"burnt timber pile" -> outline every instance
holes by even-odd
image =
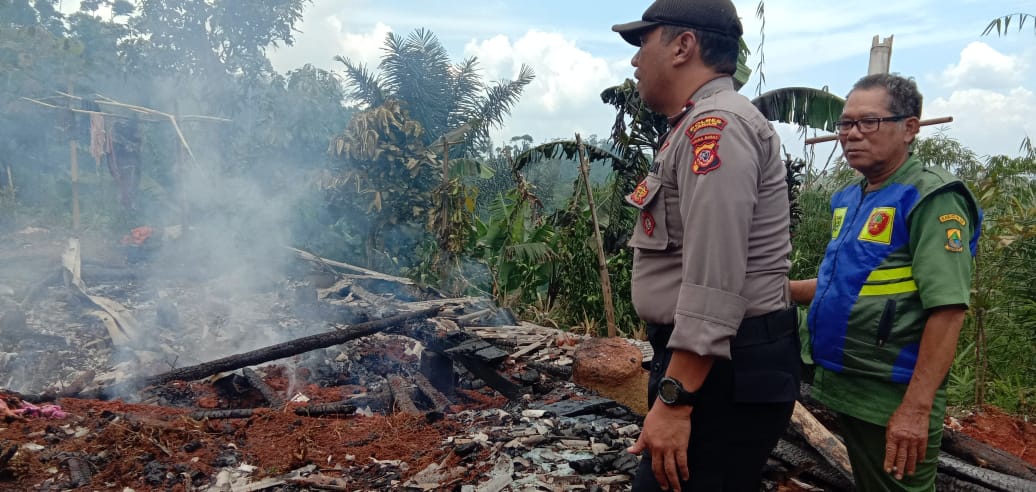
[[[146,257],[135,263],[94,259],[75,241],[53,240],[54,255],[32,254],[39,273],[19,276],[0,266],[0,453],[0,488],[51,490],[450,490],[473,491],[530,490],[627,490],[638,459],[624,451],[639,435],[640,401],[610,397],[573,381],[572,372],[592,338],[521,322],[483,297],[444,298],[409,281],[288,249],[288,275],[256,270],[215,277],[186,257],[169,269]],[[847,458],[828,415],[809,399],[807,394],[765,470],[764,490],[852,490]],[[1036,466],[947,427],[940,460],[939,491],[1036,490]],[[628,340],[642,364],[652,359],[648,344]]]

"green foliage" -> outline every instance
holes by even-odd
[[[844,99],[828,92],[826,88],[822,89],[816,89],[803,87],[791,87],[772,90],[753,99],[753,103],[768,120],[794,124],[804,127],[822,129],[830,132],[834,131],[834,122],[839,119],[845,103]]]
[[[364,109],[332,143],[331,154],[340,161],[332,178],[333,202],[351,203],[352,210],[366,210],[368,216],[354,219],[368,230],[367,263],[390,247],[389,256],[405,268],[414,268],[436,279],[440,287],[459,281],[461,266],[459,257],[473,232],[477,192],[471,185],[471,176],[489,175],[492,168],[476,161],[488,143],[488,131],[501,124],[533,77],[531,69],[522,67],[517,79],[486,86],[477,71],[477,60],[472,58],[453,66],[445,49],[432,32],[420,28],[404,38],[390,33],[385,40],[385,54],[376,73],[341,56],[335,59],[345,65],[349,93]],[[426,225],[426,231],[412,231],[396,236],[391,243],[384,241],[384,231],[404,229],[415,223]],[[438,249],[425,249],[425,258],[416,256],[417,246],[427,242],[426,232],[435,238]],[[427,267],[429,262],[436,264],[434,276]]]
[[[1013,19],[1017,18],[1018,31],[1021,32],[1024,28],[1027,21],[1033,20],[1033,32],[1036,33],[1036,15],[1024,13],[1011,14],[992,20],[982,32],[983,36],[991,34],[995,30],[998,36],[1006,35]]]

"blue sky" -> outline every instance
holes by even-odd
[[[924,117],[953,116],[956,122],[941,128],[980,154],[1015,154],[1024,135],[1036,137],[1036,33],[1029,22],[1024,31],[1001,37],[980,35],[990,19],[1017,12],[1036,14],[1036,5],[1029,1],[914,0],[875,3],[865,8],[858,2],[780,1],[765,1],[764,90],[790,86],[826,87],[842,96],[866,69],[872,37],[894,35],[891,71],[916,78],[925,97]],[[386,32],[405,34],[420,26],[434,31],[455,60],[477,55],[488,80],[512,79],[522,62],[533,67],[538,79],[529,87],[505,128],[494,133],[502,141],[514,135],[531,134],[537,142],[557,138],[570,138],[574,133],[607,135],[614,115],[599,99],[600,91],[633,75],[629,60],[635,50],[609,30],[612,24],[639,19],[649,2],[607,0],[587,1],[516,1],[316,0],[308,7],[294,46],[272,51],[271,58],[281,72],[308,63],[336,71],[341,67],[331,59],[335,54],[376,64]],[[753,54],[748,63],[755,69],[761,21],[755,17],[757,0],[736,1]],[[788,127],[780,132],[789,152],[803,153],[802,137]],[[755,96],[758,73],[741,92]],[[826,155],[830,147],[816,149]]]

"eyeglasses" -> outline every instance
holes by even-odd
[[[880,127],[881,122],[897,122],[910,117],[909,115],[896,115],[898,116],[878,117],[869,117],[856,120],[841,120],[834,123],[836,131],[841,135],[847,135],[855,125],[859,129],[860,133],[872,133],[877,131]]]

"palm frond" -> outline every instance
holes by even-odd
[[[554,252],[548,244],[540,242],[532,242],[510,245],[504,248],[503,253],[503,257],[508,260],[533,263],[537,263],[548,260],[553,258]]]
[[[800,126],[821,129],[828,131],[834,131],[834,123],[840,116],[845,104],[845,100],[825,90],[801,87],[789,87],[766,92],[751,101],[768,120],[796,124]]]
[[[344,64],[346,68],[345,70],[346,84],[349,90],[349,97],[362,103],[369,107],[379,106],[385,102],[386,98],[386,92],[381,78],[368,70],[363,63],[355,64],[350,60],[340,56],[335,56],[334,60]]]
[[[523,64],[516,79],[505,82],[501,82],[489,88],[482,99],[475,117],[471,120],[472,130],[469,134],[469,141],[472,148],[481,148],[488,145],[490,129],[500,126],[503,122],[505,117],[509,115],[512,108],[518,101],[524,89],[534,79],[535,74],[531,67]]]
[[[992,20],[986,27],[982,33],[983,36],[989,35],[995,30],[998,36],[1002,36],[1007,34],[1013,18],[1018,18],[1018,30],[1020,33],[1029,19],[1033,20],[1033,30],[1036,35],[1036,15],[1024,13],[1015,13]]]
[[[478,63],[477,58],[471,57],[456,65],[451,69],[450,84],[450,99],[451,105],[448,124],[450,128],[457,127],[465,122],[478,112],[482,95],[485,90],[485,86],[478,72]]]
[[[380,65],[386,85],[395,97],[404,102],[411,115],[427,129],[426,138],[442,134],[448,129],[447,122],[450,105],[449,98],[451,64],[446,50],[438,39],[430,30],[418,29],[409,34],[405,39],[392,33],[387,36],[384,49],[386,53]]]

